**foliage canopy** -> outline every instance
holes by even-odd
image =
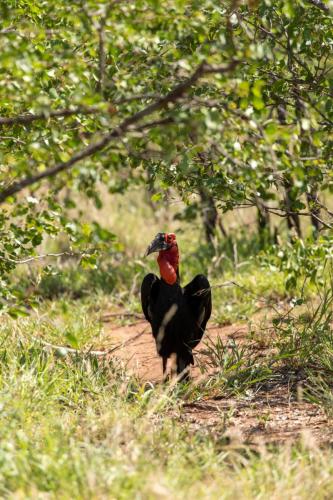
[[[157,188],[155,199],[163,198],[165,190],[173,186],[187,202],[202,189],[208,190],[219,207],[226,211],[239,207],[256,207],[265,213],[272,212],[294,221],[300,214],[311,218],[318,229],[331,229],[331,214],[324,201],[325,194],[333,190],[332,164],[333,86],[332,59],[333,27],[330,3],[314,0],[185,1],[181,0],[93,1],[85,2],[10,0],[1,3],[0,50],[0,85],[1,169],[0,173],[1,231],[0,260],[2,307],[14,304],[19,292],[9,287],[9,274],[19,262],[37,255],[36,250],[46,235],[68,234],[70,253],[81,252],[83,264],[94,266],[98,251],[114,237],[96,222],[90,226],[72,215],[78,192],[94,200],[97,207],[103,204],[99,195],[101,184],[110,192],[123,192],[131,183],[148,182]]]

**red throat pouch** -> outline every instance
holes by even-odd
[[[163,251],[159,252],[159,255],[157,261],[159,265],[160,271],[161,276],[165,282],[171,285],[175,284],[177,280],[177,273],[179,261],[179,256],[178,247],[175,243],[170,249]]]

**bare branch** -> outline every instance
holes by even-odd
[[[0,30],[0,35],[10,33],[16,32],[16,27],[14,26],[10,26],[12,27],[3,28],[5,29]]]
[[[8,262],[14,263],[17,265],[22,264],[26,264],[35,261],[50,257],[63,257],[61,256],[79,257],[81,258],[86,254],[84,253],[66,252],[62,252],[60,253],[53,253],[43,254],[26,258],[27,259],[18,260],[0,256],[0,260],[2,260]]]
[[[42,112],[34,114],[35,113],[23,113],[18,115],[6,117],[0,117],[0,126],[4,125],[27,124],[40,120],[47,120],[50,118],[56,118],[67,117],[77,115],[82,115],[97,114],[103,112],[103,109],[96,107],[78,107],[72,109],[46,110]],[[110,104],[113,106],[125,104],[130,102],[154,98],[157,99],[161,97],[152,93],[148,93],[146,94],[140,94],[127,97],[116,99]],[[111,112],[109,108],[107,112]]]
[[[119,317],[123,318],[132,317],[136,319],[143,320],[145,319],[143,314],[132,313],[126,312],[122,312],[118,313],[107,313],[100,317],[103,322],[107,322],[112,321],[112,318]],[[133,323],[133,325],[137,324],[137,322],[135,323]]]
[[[59,345],[55,345],[45,341],[41,337],[32,336],[32,339],[37,342],[38,342],[44,346],[46,350],[52,350],[59,351],[65,355],[69,353],[78,355],[83,356],[95,356],[97,357],[102,356],[106,356],[110,354],[119,347],[118,346],[104,351],[99,350],[99,351],[92,350],[91,348],[86,351],[82,351],[77,349]]]
[[[23,144],[25,144],[25,141],[22,141],[21,139],[11,136],[0,136],[0,139],[3,140],[11,140],[18,143]]]
[[[27,113],[9,117],[0,117],[0,126],[4,125],[27,124],[37,120],[46,120],[50,118],[61,117],[66,117],[80,114],[84,115],[89,114],[95,114],[101,112],[101,109],[96,107],[90,107],[86,108],[82,107],[78,107],[73,109],[67,108],[69,109],[50,110],[46,110],[37,114]]]
[[[304,212],[292,211],[278,207],[270,207],[266,205],[262,205],[265,210],[274,214],[280,217],[287,217],[290,215],[296,215],[309,217],[313,217],[319,222],[323,225],[322,226],[328,229],[333,229],[333,226],[330,224],[321,219],[318,215],[313,213],[314,212]]]
[[[308,3],[310,3],[320,9],[326,13],[329,13],[330,11],[329,7],[322,1],[320,0],[307,0]]]
[[[200,78],[206,74],[215,73],[224,73],[232,71],[238,63],[238,61],[233,61],[224,67],[218,67],[213,71],[210,65],[203,61],[187,79],[177,85],[169,92],[144,108],[121,122],[117,127],[104,136],[98,141],[89,145],[74,155],[68,161],[59,163],[35,175],[17,181],[7,188],[0,191],[0,203],[4,202],[6,198],[13,195],[43,179],[53,177],[61,172],[70,170],[73,165],[86,158],[102,150],[107,146],[115,139],[123,136],[130,130],[132,126],[146,117],[161,109],[165,108],[170,104],[175,102],[181,98]]]

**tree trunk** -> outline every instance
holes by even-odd
[[[318,217],[320,217],[320,206],[317,204],[318,200],[318,193],[317,191],[313,186],[307,194],[306,194],[309,211],[311,214],[311,221],[313,228],[313,234],[315,238],[317,237],[319,232],[321,228],[321,224],[319,220],[318,221]]]
[[[201,200],[201,212],[205,231],[206,239],[207,243],[212,244],[214,237],[216,233],[216,228],[218,220],[218,213],[215,204],[214,199],[210,193],[204,188],[200,188],[199,192]]]
[[[284,185],[285,189],[284,200],[287,213],[287,221],[288,227],[290,231],[295,231],[298,237],[301,239],[302,235],[300,223],[300,218],[298,214],[293,212],[291,199],[292,183],[291,179],[284,179]]]
[[[271,240],[270,223],[270,215],[268,211],[264,207],[261,201],[257,198],[257,221],[258,233],[261,247],[264,247]]]
[[[293,185],[292,179],[290,177],[283,180],[284,194],[284,203],[287,211],[286,218],[289,231],[295,231],[299,238],[301,235],[300,219],[298,214],[288,213],[289,212],[293,212],[292,207],[291,197],[291,193]],[[285,104],[283,102],[279,102],[276,107],[277,111],[278,120],[281,125],[286,125],[287,121],[287,112]],[[296,111],[297,117],[300,112],[300,103],[299,99],[296,99],[295,104]]]
[[[208,244],[213,244],[213,239],[216,233],[217,224],[223,236],[227,238],[227,233],[222,222],[222,221],[218,215],[218,212],[215,203],[214,197],[210,193],[207,188],[203,187],[199,187],[199,193],[201,200],[201,212],[206,236],[206,240]],[[208,153],[198,153],[198,158],[203,165],[212,173],[211,163],[209,157]]]

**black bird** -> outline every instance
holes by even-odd
[[[167,360],[172,354],[176,354],[177,374],[184,378],[188,378],[189,364],[194,364],[192,350],[200,342],[211,314],[212,306],[210,285],[206,276],[199,274],[187,285],[183,289],[180,285],[179,266],[179,252],[175,233],[158,233],[146,251],[145,256],[155,252],[159,252],[157,260],[160,270],[161,279],[151,272],[144,277],[141,287],[141,297],[142,309],[145,317],[152,327],[152,333],[156,342],[157,353],[163,358],[163,376],[166,372]]]

